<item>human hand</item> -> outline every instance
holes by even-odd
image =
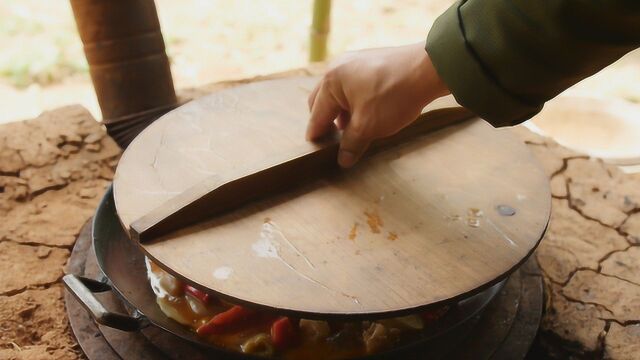
[[[339,165],[346,168],[354,165],[363,154],[373,140],[393,135],[416,119],[426,105],[437,98],[448,94],[449,90],[439,77],[422,43],[398,47],[373,49],[348,53],[337,60],[309,96],[308,102],[311,114],[307,130],[307,140],[315,140],[336,129],[343,130],[338,157]]]

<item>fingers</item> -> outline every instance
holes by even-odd
[[[340,130],[344,130],[347,126],[350,120],[350,113],[347,111],[343,110],[341,112],[336,120],[336,124],[338,129]]]
[[[322,81],[320,81],[315,87],[310,94],[308,98],[308,103],[309,111],[313,110],[312,109],[319,90],[322,83]]]
[[[315,140],[336,129],[335,126],[334,121],[342,110],[340,106],[328,88],[326,80],[322,82],[313,101],[310,101],[311,109],[311,113],[306,136],[308,140]]]
[[[371,139],[363,136],[361,132],[356,130],[354,126],[354,122],[350,122],[347,126],[343,133],[338,154],[338,162],[341,167],[346,168],[352,167],[363,155],[371,143]]]
[[[363,125],[352,121],[352,114],[347,106],[342,89],[339,84],[338,72],[334,71],[326,74],[324,79],[314,88],[308,98],[308,104],[311,114],[306,134],[307,140],[316,140],[337,128],[344,131],[341,140],[338,155],[338,162],[341,167],[346,168],[352,167],[363,155],[371,143],[371,138],[363,136],[361,129]],[[339,99],[335,96],[338,94]]]

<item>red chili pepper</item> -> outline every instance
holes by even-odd
[[[277,349],[283,349],[288,347],[295,343],[297,336],[294,326],[290,319],[287,317],[281,317],[274,322],[271,327],[271,338],[274,345]]]
[[[436,321],[443,317],[448,311],[450,307],[446,306],[444,307],[425,312],[421,314],[422,319],[425,321],[426,325],[427,325]]]
[[[255,313],[253,310],[247,309],[237,305],[225,311],[216,315],[205,324],[199,327],[196,331],[198,335],[204,336],[225,331],[242,324],[248,319],[252,317]]]
[[[189,285],[185,285],[184,287],[184,291],[198,299],[205,304],[208,304],[211,299],[210,295],[204,292]]]

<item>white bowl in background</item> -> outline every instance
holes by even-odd
[[[553,139],[560,144],[574,150],[616,165],[640,165],[640,105],[622,99],[597,98],[570,96],[560,96],[548,102],[540,113],[524,124],[530,129]]]

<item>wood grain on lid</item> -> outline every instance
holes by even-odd
[[[436,303],[469,294],[509,273],[531,253],[544,233],[551,209],[547,178],[522,143],[505,131],[497,130],[478,118],[459,125],[433,133],[368,158],[355,168],[247,206],[141,246],[146,253],[176,275],[237,300],[296,312],[320,314],[362,314],[395,312]],[[296,78],[248,84],[224,90],[197,100],[167,114],[141,133],[123,154],[113,182],[118,215],[125,226],[205,178],[314,146],[303,140],[308,116],[306,98],[318,79]],[[500,215],[500,206],[508,206],[516,212],[510,216]],[[225,277],[216,276],[224,268]]]

